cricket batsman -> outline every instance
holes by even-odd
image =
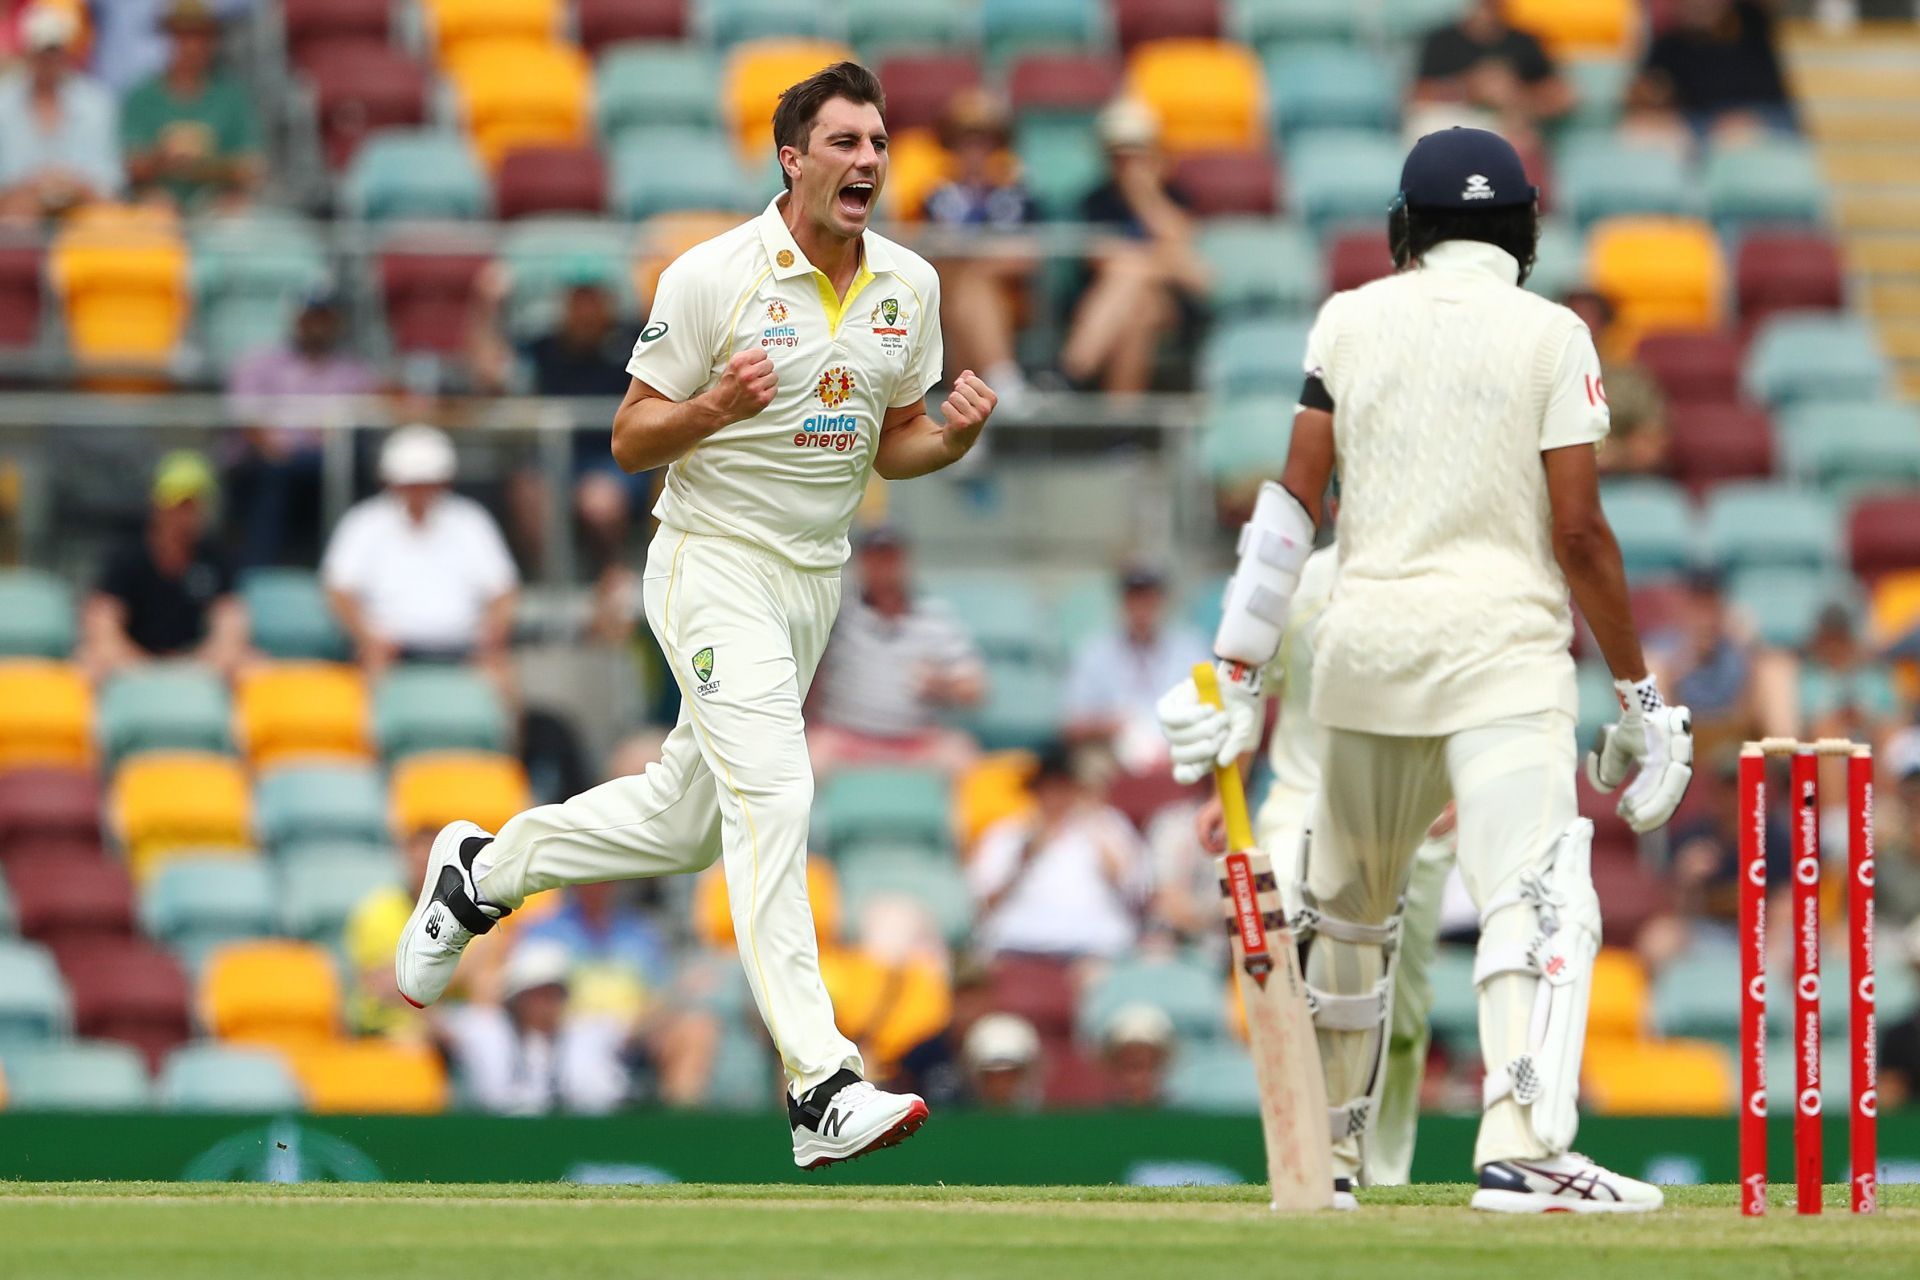
[[[882,1092],[864,1079],[860,1052],[838,1029],[819,966],[804,868],[813,785],[800,711],[839,607],[849,527],[871,471],[891,480],[925,475],[957,462],[974,446],[997,400],[972,371],[959,374],[936,422],[924,399],[942,375],[939,279],[923,258],[867,229],[889,173],[880,82],[865,67],[843,61],[786,90],[772,126],[786,188],[759,217],[690,250],[667,267],[628,367],[633,380],[613,423],[612,456],[629,473],[668,467],[643,581],[644,610],[684,696],[660,763],[560,803],[519,813],[495,835],[462,821],[439,833],[416,908],[396,948],[397,987],[411,1003],[429,1005],[448,987],[464,947],[533,893],[561,885],[699,871],[721,857],[743,966],[759,1011],[785,1068],[794,1162],[808,1169],[857,1157],[909,1137],[929,1114],[920,1096]]]
[[[1334,468],[1341,474],[1340,569],[1316,631],[1311,714],[1327,733],[1303,892],[1315,919],[1307,966],[1330,1102],[1335,1176],[1358,1176],[1386,1025],[1363,1011],[1379,1007],[1397,912],[1416,847],[1451,798],[1457,812],[1459,867],[1481,917],[1475,974],[1485,1079],[1473,1207],[1497,1212],[1643,1212],[1661,1206],[1661,1191],[1572,1152],[1589,992],[1602,923],[1590,873],[1591,823],[1576,814],[1571,590],[1614,676],[1622,711],[1586,761],[1591,779],[1606,791],[1627,783],[1618,810],[1638,832],[1667,822],[1691,779],[1690,714],[1665,704],[1642,659],[1618,548],[1599,503],[1595,450],[1610,422],[1591,335],[1571,311],[1521,290],[1538,241],[1537,196],[1513,147],[1492,132],[1453,128],[1423,137],[1408,155],[1388,224],[1398,274],[1327,300],[1308,339],[1303,389],[1281,482],[1264,486],[1242,540],[1215,647],[1227,710],[1192,717],[1212,727],[1181,746],[1175,761],[1187,770],[1236,761],[1257,742],[1260,675],[1280,644]],[[1188,680],[1168,697],[1199,702]]]

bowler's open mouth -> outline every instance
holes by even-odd
[[[839,194],[839,202],[843,210],[851,216],[864,216],[868,211],[874,195],[875,188],[871,181],[861,180],[849,184],[841,188]]]

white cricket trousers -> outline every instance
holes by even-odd
[[[804,1091],[846,1067],[864,1073],[858,1049],[839,1032],[820,970],[805,869],[813,786],[801,709],[839,608],[840,574],[808,571],[745,541],[686,533],[662,525],[650,548],[643,588],[645,614],[682,692],[682,711],[658,761],[638,775],[614,779],[562,803],[527,810],[506,823],[482,858],[481,893],[490,901],[516,908],[529,894],[564,885],[700,871],[722,855],[737,945],[756,1003],[791,1082]]]
[[[1561,711],[1541,711],[1442,736],[1403,737],[1330,729],[1307,873],[1307,886],[1329,915],[1364,924],[1384,923],[1407,886],[1415,851],[1450,797],[1456,804],[1458,865],[1477,908],[1514,889],[1519,877],[1540,864],[1576,817],[1574,721]],[[1537,977],[1508,972],[1491,978],[1477,993],[1483,1060],[1502,1064],[1525,1052]],[[1308,981],[1333,993],[1362,993],[1381,977],[1380,950],[1335,942],[1322,934],[1309,949]],[[1484,1112],[1474,1158],[1476,1168],[1494,1160],[1542,1158],[1553,1154],[1536,1138],[1520,1107],[1509,1096]],[[1367,1033],[1324,1030],[1318,1034],[1331,1098],[1349,1097],[1365,1087],[1371,1064]],[[1358,1159],[1352,1140],[1335,1146],[1336,1172],[1348,1172]]]

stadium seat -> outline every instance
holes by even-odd
[[[1871,637],[1883,646],[1897,642],[1920,625],[1920,567],[1893,569],[1869,575],[1871,611]],[[1849,520],[1850,563],[1858,564],[1857,532],[1853,527],[1859,512],[1853,512]],[[1916,548],[1909,563],[1920,565],[1920,548]]]
[[[351,215],[368,220],[444,218],[465,219],[483,217],[490,201],[487,186],[469,143],[458,134],[434,129],[392,129],[368,138],[354,155],[342,187],[342,204]]]
[[[1090,122],[1100,109],[1119,93],[1123,78],[1121,65],[1107,57],[1084,53],[1057,52],[1032,54],[1014,60],[1007,71],[1008,96],[1013,111],[1023,124],[1042,116],[1066,115],[1083,123]]]
[[[1595,957],[1589,1001],[1588,1036],[1595,1039],[1638,1039],[1646,1034],[1649,1024],[1649,987],[1646,969],[1635,952],[1617,947],[1603,947]]]
[[[389,130],[417,129],[428,122],[428,77],[415,59],[381,42],[356,41],[323,46],[303,62],[303,72],[312,90],[319,144],[329,171],[336,173],[346,170],[369,138]]]
[[[349,654],[347,639],[332,611],[317,575],[308,570],[263,568],[247,571],[240,581],[240,594],[248,609],[251,643],[272,659],[344,660]]]
[[[149,1067],[157,1067],[168,1052],[191,1036],[191,993],[187,978],[173,955],[143,938],[73,938],[55,948],[56,959],[69,989],[75,1034],[88,1038],[114,1041],[132,1046],[144,1055]]]
[[[511,333],[529,338],[549,330],[559,320],[567,288],[580,282],[596,282],[609,292],[620,315],[635,315],[640,311],[629,261],[629,234],[623,226],[610,221],[573,218],[537,218],[510,229],[499,242],[500,258],[508,270],[507,324]]]
[[[1634,336],[1657,330],[1713,329],[1719,325],[1726,273],[1712,231],[1702,223],[1675,218],[1613,218],[1593,228],[1589,241],[1588,275],[1595,289],[1609,299],[1616,309],[1615,332],[1626,335],[1622,344],[1630,348]]]
[[[1742,381],[1747,393],[1772,406],[1804,400],[1819,402],[1876,400],[1885,397],[1890,381],[1889,367],[1871,324],[1862,317],[1811,312],[1787,312],[1773,315],[1761,324],[1748,350]]]
[[[575,0],[575,18],[581,44],[590,53],[598,55],[607,47],[626,42],[648,41],[669,44],[683,41],[687,34],[689,0]]]
[[[6,707],[6,716],[0,720],[0,768],[39,766],[83,769],[92,762],[94,715],[92,691],[79,671],[68,664],[30,660],[0,661],[0,706]]]
[[[230,758],[199,753],[154,752],[128,758],[113,778],[110,810],[113,828],[125,850],[136,880],[144,880],[150,870],[171,852],[189,848],[246,848],[251,827],[247,781],[238,763]]]
[[[941,144],[936,130],[929,126],[895,131],[890,135],[889,152],[891,157],[889,175],[882,198],[884,215],[907,221],[919,220],[928,197],[947,179],[951,169],[951,157]],[[777,162],[770,171],[774,186],[779,182]]]
[[[1578,233],[1566,220],[1550,216],[1542,219],[1534,266],[1524,286],[1538,295],[1558,301],[1586,284],[1586,257],[1585,246]]]
[[[1506,0],[1504,7],[1506,19],[1513,26],[1535,35],[1556,57],[1577,54],[1626,56],[1639,31],[1639,18],[1634,0]]]
[[[0,349],[24,350],[34,348],[40,341],[44,299],[44,254],[39,245],[0,245]]]
[[[100,836],[101,790],[96,776],[90,770],[68,767],[30,766],[0,770],[0,857],[20,846],[50,840],[99,845]],[[0,680],[0,699],[10,692]]]
[[[1046,216],[1070,222],[1079,218],[1082,200],[1105,175],[1103,158],[1090,124],[1069,115],[1053,118],[1022,120],[1016,130],[1016,152],[1029,189]]]
[[[1582,1064],[1582,1102],[1600,1114],[1724,1116],[1735,1104],[1738,1094],[1730,1053],[1723,1046],[1691,1040],[1627,1040],[1615,1038],[1591,1038]]]
[[[855,947],[824,948],[819,957],[821,978],[841,1025],[860,1028],[859,1042],[868,1070],[884,1078],[894,1075],[902,1058],[930,1038],[942,1034],[952,1019],[952,990],[945,961],[921,954],[894,961]]]
[[[1402,158],[1400,145],[1387,134],[1336,130],[1307,133],[1290,142],[1286,155],[1287,185],[1293,206],[1316,236],[1323,238],[1356,222],[1374,234],[1382,234],[1388,205],[1398,188]]]
[[[1920,484],[1920,412],[1897,402],[1803,404],[1788,411],[1782,418],[1782,434],[1789,471],[1796,478],[1843,500],[1877,489],[1908,489]]]
[[[1312,42],[1326,43],[1357,42],[1366,36],[1366,6],[1353,4],[1348,0],[1230,0],[1229,28],[1234,36],[1264,54]]]
[[[64,1038],[72,1028],[68,993],[49,950],[36,943],[0,938],[0,1048]]]
[[[1576,139],[1562,147],[1556,158],[1556,205],[1584,230],[1603,218],[1625,215],[1692,217],[1704,213],[1704,201],[1683,160],[1670,149],[1601,136]]]
[[[1264,66],[1274,133],[1291,145],[1308,132],[1319,130],[1391,130],[1399,124],[1401,91],[1388,64],[1361,47],[1341,45],[1290,45],[1279,48]]]
[[[758,194],[719,132],[681,127],[630,129],[621,138],[612,155],[611,166],[614,208],[620,216],[637,222],[659,214],[685,210],[731,209],[745,214],[759,208]]]
[[[274,935],[278,927],[274,876],[262,857],[181,857],[171,859],[154,871],[141,897],[141,916],[145,931],[195,962],[224,944]]]
[[[1904,712],[1904,702],[1891,668],[1884,665],[1867,665],[1843,673],[1808,665],[1801,667],[1799,685],[1799,712],[1810,723],[1838,715],[1863,719],[1870,723],[1882,723],[1898,719]]]
[[[1356,230],[1335,235],[1326,254],[1328,293],[1349,290],[1394,273],[1395,267],[1383,228],[1369,231]]]
[[[944,0],[843,0],[839,6],[845,17],[845,28],[867,66],[875,66],[890,55],[974,49],[978,44],[978,25],[973,7]]]
[[[1693,513],[1684,493],[1676,486],[1663,480],[1613,481],[1602,488],[1602,505],[1617,537],[1628,574],[1632,578],[1679,573],[1689,567],[1693,558]]]
[[[977,88],[983,84],[983,69],[976,58],[965,52],[922,52],[890,56],[876,68],[887,98],[886,122],[890,133],[896,136],[905,130],[937,127],[954,95],[965,89]]]
[[[1259,61],[1245,46],[1212,39],[1166,39],[1146,43],[1133,50],[1128,63],[1128,92],[1151,107],[1160,121],[1160,144],[1172,152],[1249,149],[1261,146],[1265,140],[1264,113],[1266,94]]]
[[[499,219],[510,220],[541,214],[569,214],[598,215],[607,203],[607,177],[599,152],[589,146],[551,145],[513,148],[502,157],[495,176],[494,208]]]
[[[826,0],[702,0],[693,10],[694,25],[706,43],[723,52],[746,42],[768,39],[843,41],[848,32],[838,5]]]
[[[1774,471],[1774,445],[1772,423],[1765,411],[1745,404],[1687,403],[1671,404],[1667,418],[1670,435],[1668,458],[1672,474],[1698,498],[1708,489],[1727,480],[1765,479]]]
[[[1109,0],[1109,10],[1115,38],[1124,54],[1145,43],[1171,39],[1193,39],[1217,41],[1223,37],[1225,0]]]
[[[1062,726],[1061,675],[1050,666],[1039,662],[1001,660],[988,662],[988,690],[984,703],[963,717],[963,723],[987,751],[1035,749],[1058,737]]]
[[[1476,1056],[1478,1051],[1477,1002],[1473,981],[1474,951],[1471,946],[1442,943],[1437,946],[1430,968],[1430,974],[1434,1003],[1431,1021],[1433,1038],[1453,1055]]]
[[[328,280],[328,268],[323,243],[313,228],[300,217],[284,214],[250,214],[212,217],[196,225],[190,235],[197,343],[215,371],[223,373],[244,355],[281,341],[301,301]]]
[[[950,848],[953,839],[948,780],[937,771],[902,768],[851,768],[833,772],[820,787],[816,821],[820,848],[838,855],[863,844],[905,845],[942,852]]]
[[[357,668],[345,663],[293,662],[258,666],[243,674],[238,681],[237,709],[238,735],[251,763],[263,767],[307,757],[366,757],[372,748],[371,717],[366,686]]]
[[[506,710],[493,683],[472,668],[434,665],[411,665],[390,670],[375,690],[373,715],[376,735],[382,754],[389,759],[422,751],[446,750],[505,751],[512,734]]]
[[[138,1052],[122,1043],[79,1042],[6,1050],[3,1061],[10,1111],[59,1110],[107,1111],[145,1109],[152,1095],[144,1063]]]
[[[1832,504],[1818,495],[1786,485],[1764,482],[1725,484],[1707,495],[1703,518],[1703,540],[1710,559],[1727,572],[1766,565],[1828,570],[1839,563],[1840,529]]]
[[[1776,312],[1798,310],[1838,310],[1844,306],[1844,269],[1837,246],[1823,234],[1812,232],[1755,232],[1741,237],[1734,270],[1738,313],[1743,322],[1754,323]]]
[[[1658,383],[1669,401],[1726,404],[1736,401],[1740,393],[1741,349],[1735,337],[1723,332],[1687,332],[1653,331],[1639,338],[1634,357]]]
[[[517,148],[531,146],[574,146],[586,141],[592,106],[592,82],[588,60],[573,46],[526,40],[488,41],[465,44],[445,66],[460,103],[461,115],[478,157],[490,168],[497,168],[503,156]]]
[[[1871,581],[1892,573],[1920,568],[1920,492],[1868,498],[1854,504],[1848,516],[1848,535],[1850,562],[1855,573]]]
[[[560,37],[565,16],[565,0],[425,0],[421,7],[439,60],[443,65],[465,55],[471,46],[503,42],[545,43]]]
[[[732,948],[735,938],[731,908],[723,867],[717,862],[696,876],[690,907],[694,937],[710,948]],[[830,860],[823,858],[809,858],[806,869],[807,894],[811,904],[817,942],[823,946],[835,945],[840,935],[841,903],[838,877]],[[745,1011],[741,1005],[732,1009],[736,1014]]]
[[[1250,315],[1304,316],[1312,314],[1326,293],[1319,251],[1301,227],[1293,223],[1247,218],[1218,219],[1201,230],[1197,247],[1213,272],[1207,298],[1215,317]]]
[[[1210,398],[1202,421],[1201,456],[1208,474],[1219,484],[1239,480],[1264,480],[1277,475],[1286,462],[1295,398],[1274,390],[1266,394]]]
[[[262,845],[278,854],[297,845],[339,842],[379,845],[387,841],[389,830],[386,800],[378,773],[368,765],[346,762],[284,766],[263,772],[254,791]]]
[[[361,857],[305,856],[287,861],[279,875],[280,930],[288,936],[329,944],[335,943],[353,912],[376,891],[394,886],[412,892],[412,885],[402,885],[403,874],[400,859],[391,853],[372,852]]]
[[[389,40],[391,32],[391,0],[284,0],[279,7],[288,64],[297,67],[304,66],[311,60],[342,44],[381,46]]]
[[[1575,93],[1575,105],[1563,120],[1563,127],[1572,132],[1611,131],[1618,125],[1627,90],[1637,69],[1630,60],[1612,57],[1586,57],[1564,60],[1559,67],[1561,76],[1569,82]]]
[[[10,939],[17,935],[17,920],[10,891],[6,885],[5,877],[0,874],[0,938]]]
[[[495,831],[516,813],[531,806],[531,796],[525,772],[519,761],[512,756],[463,752],[432,752],[409,757],[395,764],[389,783],[395,830],[403,835],[429,828],[436,829],[461,818],[473,821]]]
[[[1266,148],[1187,152],[1172,165],[1171,184],[1186,200],[1189,211],[1200,218],[1239,217],[1265,218],[1277,212],[1280,206],[1278,166]]]
[[[1730,240],[1749,228],[1761,225],[1817,225],[1825,220],[1826,186],[1812,148],[1806,141],[1768,133],[1756,138],[1714,144],[1707,151],[1702,174],[1709,216]]]
[[[68,347],[76,362],[118,368],[165,368],[175,356],[186,333],[190,316],[189,255],[174,218],[148,207],[94,206],[68,217],[49,249],[49,275],[62,302]]]
[[[1619,709],[1617,695],[1612,686],[1612,677],[1603,663],[1584,662],[1577,664],[1576,673],[1578,706],[1576,742],[1591,743],[1595,732],[1618,719]]]
[[[224,683],[210,668],[184,663],[130,669],[109,679],[100,696],[97,728],[101,752],[109,768],[134,752],[171,749],[223,753],[231,748],[231,708]]]
[[[1033,803],[1027,784],[1035,763],[1033,757],[1024,751],[1015,750],[987,754],[978,759],[955,779],[953,791],[953,805],[960,849],[971,849],[990,827],[1031,811]]]
[[[602,54],[595,69],[596,128],[603,142],[613,146],[628,130],[680,126],[705,129],[720,127],[720,115],[714,89],[720,78],[720,64],[713,54],[697,46],[680,44],[642,44],[611,47]]]
[[[311,1111],[318,1114],[434,1114],[446,1109],[449,1096],[445,1070],[438,1053],[428,1044],[405,1044],[382,1039],[368,1038],[336,1041],[289,1048],[290,1059]]]
[[[1096,0],[982,0],[978,6],[982,47],[989,61],[999,67],[1016,56],[1041,51],[1100,51],[1110,46],[1110,35],[1105,7]]]
[[[1169,1068],[1164,1087],[1164,1102],[1168,1107],[1202,1113],[1255,1115],[1260,1110],[1261,1096],[1253,1059],[1245,1047],[1234,1041],[1215,1041],[1180,1045]]]
[[[1228,396],[1298,393],[1303,377],[1303,362],[1310,322],[1302,319],[1257,318],[1220,324],[1210,336],[1201,353],[1201,384],[1213,393]]]
[[[982,653],[990,659],[1025,660],[1050,660],[1059,656],[1055,641],[1046,628],[1046,608],[1036,587],[1020,577],[1002,571],[946,571],[923,572],[920,582],[927,595],[947,606],[964,624]]]
[[[61,942],[125,936],[133,926],[133,889],[124,866],[107,858],[76,858],[54,854],[21,855],[7,860],[5,871],[11,888],[17,929],[22,936],[52,946]]]
[[[1114,1014],[1129,1004],[1145,1003],[1163,1010],[1173,1022],[1177,1041],[1204,1041],[1220,1039],[1226,1035],[1226,1011],[1220,979],[1212,965],[1181,957],[1134,955],[1118,959],[1106,973],[1094,980],[1080,999],[1075,1018],[1076,1034],[1082,1045],[1098,1046],[1105,1027]]]
[[[787,88],[827,66],[854,56],[851,50],[841,43],[815,40],[762,39],[740,45],[728,53],[723,74],[721,101],[740,153],[757,163],[773,153],[771,119],[780,95]]]
[[[194,1043],[173,1050],[161,1070],[155,1087],[158,1104],[170,1111],[256,1112],[260,1113],[304,1110],[305,1099],[283,1055],[270,1049],[237,1047],[214,1043]]]
[[[199,1021],[220,1040],[290,1049],[334,1039],[341,1017],[341,991],[333,962],[324,949],[312,943],[282,940],[261,940],[229,944],[209,956],[198,986]]]
[[[424,354],[463,359],[469,345],[476,277],[493,260],[490,252],[466,250],[467,241],[436,236],[438,249],[421,234],[411,234],[389,242],[379,255],[378,264],[388,336],[397,354]],[[339,653],[277,656],[347,657],[344,635]],[[333,621],[322,593],[321,603]]]

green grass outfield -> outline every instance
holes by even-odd
[[[1814,1220],[1793,1215],[1782,1188],[1765,1220],[1743,1220],[1728,1186],[1670,1189],[1668,1209],[1651,1216],[1515,1218],[1469,1212],[1465,1185],[1437,1185],[1368,1192],[1360,1213],[1274,1216],[1253,1187],[1185,1189],[924,1187],[814,1189],[762,1186],[579,1187],[564,1185],[0,1183],[0,1276],[8,1280],[181,1280],[487,1276],[518,1280],[654,1277],[890,1277],[1036,1277],[1363,1276],[1599,1276],[1660,1280],[1670,1277],[1913,1277],[1920,1265],[1920,1186],[1885,1187],[1879,1217],[1859,1220],[1844,1212],[1842,1187],[1828,1188],[1827,1213]]]

